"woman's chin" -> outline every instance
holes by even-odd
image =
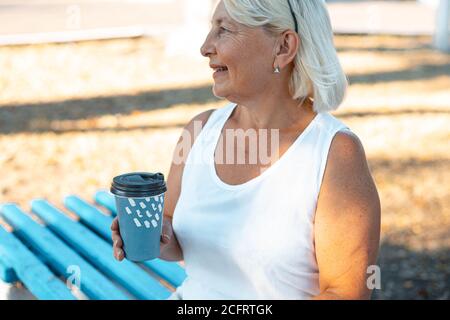
[[[212,90],[214,95],[215,96],[219,98],[225,98],[226,96],[226,95],[225,91],[220,88],[216,88],[218,87],[215,85],[214,85]]]

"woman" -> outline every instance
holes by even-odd
[[[327,112],[338,107],[344,97],[347,83],[334,47],[329,19],[324,3],[317,0],[223,0],[218,3],[213,18],[212,27],[201,49],[202,56],[208,57],[214,72],[214,94],[232,102],[224,107],[199,114],[187,125],[178,143],[168,177],[163,233],[161,240],[161,258],[170,261],[184,260],[188,277],[170,299],[369,299],[371,291],[366,284],[368,267],[376,262],[380,230],[380,205],[377,191],[369,170],[361,142],[344,124]],[[279,146],[270,155],[270,165],[260,159],[252,163],[222,162],[235,153],[251,156],[268,148],[268,137],[258,133],[270,131],[270,140]],[[248,137],[257,141],[259,149],[231,144],[238,132],[259,132]],[[124,258],[117,220],[112,225],[115,257],[120,261]],[[183,161],[179,161],[179,152],[193,135],[189,152],[183,152]],[[199,134],[195,128],[199,123],[202,127]]]

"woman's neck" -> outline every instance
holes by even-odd
[[[289,99],[284,101],[278,100],[273,102],[269,101],[261,102],[252,102],[244,105],[239,103],[238,104],[230,118],[241,128],[246,129],[278,129],[283,132],[297,131],[299,127],[303,127],[306,123],[313,119],[316,114],[313,110],[312,102],[308,99],[301,101]]]

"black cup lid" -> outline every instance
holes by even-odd
[[[158,195],[165,192],[167,190],[166,185],[164,179],[164,175],[161,173],[155,173],[137,172],[135,173],[129,173],[114,177],[113,180],[110,191],[114,194],[118,196],[129,197],[146,197]]]

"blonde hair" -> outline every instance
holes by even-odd
[[[290,1],[293,12],[296,16],[298,33],[300,40],[299,50],[294,61],[294,68],[289,85],[289,89],[295,99],[304,99],[309,98],[313,100],[313,107],[316,112],[324,112],[337,109],[345,97],[348,82],[339,61],[333,41],[333,33],[327,9],[323,0],[223,0],[227,12],[235,21],[250,27],[263,27],[270,35],[278,35],[288,29],[295,30],[294,19],[290,10],[288,1]]]

